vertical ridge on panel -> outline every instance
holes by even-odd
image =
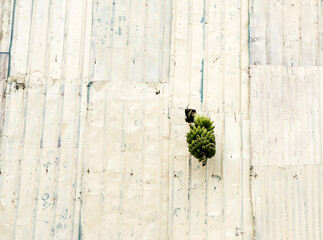
[[[24,120],[23,133],[21,141],[21,147],[19,152],[21,164],[19,168],[20,173],[17,184],[17,193],[19,198],[15,213],[15,220],[13,232],[13,238],[31,238],[32,234],[35,215],[34,208],[36,199],[29,196],[35,196],[36,192],[35,186],[37,179],[37,163],[39,162],[40,146],[41,133],[42,111],[43,96],[42,85],[43,76],[35,77],[27,76],[20,84],[23,89],[26,84],[26,92],[24,101]],[[30,25],[24,29],[30,32],[17,31],[18,39],[15,51],[23,45],[25,49],[19,49],[23,52],[18,51],[14,52],[12,58],[12,63],[16,63],[16,71],[11,75],[24,75],[30,73],[32,60],[33,42],[35,34],[45,34],[31,24],[37,23],[38,10],[42,6],[37,3],[32,1],[31,3],[20,2],[20,8],[17,12],[19,17],[17,22],[19,27],[23,27],[25,22]],[[30,7],[30,11],[20,11],[25,7]],[[31,144],[30,148],[25,146],[26,143]],[[19,33],[24,34],[20,36],[21,40],[19,42]],[[44,58],[45,53],[39,55]],[[30,17],[30,21],[26,20]]]
[[[317,12],[318,8],[314,0],[302,0],[300,7],[300,32],[301,30],[300,37],[300,66],[311,66],[319,64],[319,52],[318,45],[319,41],[318,28],[319,21]]]
[[[126,128],[125,124],[128,118],[128,111],[127,98],[130,93],[126,90],[132,89],[130,84],[126,84],[131,75],[128,70],[128,59],[128,35],[129,17],[131,13],[131,1],[125,0],[121,1],[115,1],[112,15],[111,18],[111,25],[113,25],[113,30],[111,27],[111,40],[111,61],[109,67],[109,78],[112,82],[111,87],[114,98],[110,101],[115,101],[114,105],[111,109],[111,113],[116,112],[120,112],[120,127],[119,131],[120,137],[120,143],[119,147],[120,155],[119,167],[120,173],[120,180],[118,188],[119,193],[117,207],[118,205],[118,215],[116,218],[116,225],[115,229],[111,226],[110,231],[114,234],[118,234],[119,238],[123,238],[125,237],[123,229],[125,218],[125,211],[126,207],[125,203],[126,195],[124,191],[127,183],[126,174],[127,161],[125,152],[127,151],[127,143],[129,145],[125,128]],[[144,12],[141,8],[140,13]],[[142,220],[144,216],[140,216]],[[142,208],[140,208],[141,212]]]
[[[266,38],[266,42],[268,42],[269,48],[268,56],[267,58],[269,61],[265,63],[270,64],[279,65],[283,64],[283,32],[284,30],[282,22],[283,20],[283,3],[282,1],[278,1],[268,0],[268,9],[267,7],[268,23],[267,22],[266,26],[268,29],[268,34]]]
[[[161,68],[159,71],[159,81],[162,82],[169,82],[170,65],[171,39],[171,32],[172,10],[172,1],[170,0],[162,0],[162,12],[161,10],[162,28],[161,30],[162,34],[161,38],[162,36],[161,42],[162,40],[160,59]],[[131,57],[129,60],[131,61]]]
[[[286,183],[286,170],[285,172],[282,166],[281,169],[281,174],[280,181],[282,194],[282,198],[280,203],[275,207],[278,207],[281,212],[282,220],[282,226],[279,233],[279,237],[286,239],[287,237],[287,232],[288,230],[286,224],[287,226],[287,221],[288,217],[287,208]],[[264,229],[266,229],[266,225],[263,225]],[[264,187],[264,192],[266,192],[266,190]]]
[[[145,65],[146,71],[146,75],[145,82],[159,82],[159,73],[161,70],[161,61],[160,61],[163,49],[162,46],[162,25],[163,23],[160,17],[163,11],[162,4],[162,0],[158,0],[154,1],[146,1],[147,6],[146,7],[145,30],[145,46],[146,60]]]
[[[319,198],[319,211],[320,209],[319,216],[319,223],[320,235],[321,239],[323,235],[323,230],[322,232],[323,226],[323,216],[322,212],[323,200],[323,191],[321,190],[322,188],[322,181],[323,169],[323,165],[322,162],[319,166],[318,171],[319,178],[318,180]]]
[[[61,135],[59,139],[60,149],[59,174],[58,179],[56,207],[55,216],[56,214],[55,225],[55,238],[62,239],[60,238],[66,237],[71,238],[71,232],[73,215],[73,206],[74,198],[73,194],[75,186],[73,183],[73,177],[76,172],[74,158],[75,160],[76,142],[77,135],[76,131],[78,110],[78,81],[73,79],[74,80],[66,79],[64,85],[64,98],[63,113],[61,125],[62,129]]]
[[[322,122],[323,116],[323,96],[322,92],[323,88],[322,80],[323,76],[323,69],[321,66],[316,69],[318,69],[319,83],[319,93],[320,91],[319,98],[319,120],[320,138],[319,142],[320,142],[319,146],[320,152],[320,163],[318,164],[317,175],[318,173],[318,178],[317,183],[318,187],[316,191],[318,191],[318,207],[319,205],[318,212],[318,226],[320,230],[319,232],[320,234],[320,238],[322,238],[323,236],[323,230],[322,232],[323,226],[323,193],[322,189],[323,169],[323,160],[322,158],[323,154],[322,150],[323,142],[322,140],[323,136],[322,132],[323,130],[323,120]]]
[[[78,120],[79,96],[79,84],[83,69],[81,69],[82,56],[84,49],[81,48],[82,44],[83,30],[84,26],[81,24],[82,20],[85,16],[84,11],[84,2],[77,3],[73,2],[67,2],[67,9],[65,23],[65,42],[63,47],[64,55],[63,61],[64,65],[62,66],[64,79],[63,85],[64,91],[64,101],[62,105],[61,134],[59,140],[61,145],[60,148],[60,160],[57,190],[57,197],[55,213],[55,238],[71,237],[74,221],[74,194],[75,190],[74,177],[77,171],[75,162],[77,147],[77,130]]]
[[[299,198],[297,197],[298,191],[299,179],[300,173],[299,166],[295,166],[297,167],[293,167],[293,183],[291,187],[292,187],[292,195],[291,195],[293,199],[292,206],[292,210],[295,214],[294,218],[293,219],[293,225],[295,228],[293,232],[293,239],[295,239],[299,238],[300,234],[300,228],[301,230],[299,214],[298,212],[299,210],[298,205],[299,207]],[[280,228],[276,226],[278,230]]]
[[[162,160],[160,157],[160,141],[158,128],[160,123],[158,120],[161,112],[159,101],[160,96],[156,95],[153,91],[147,91],[148,89],[142,94],[144,100],[143,105],[143,126],[145,134],[145,138],[144,142],[146,143],[143,150],[144,157],[143,182],[143,209],[145,209],[143,215],[142,232],[144,238],[156,238],[159,232],[158,225],[159,212],[158,209],[160,190],[158,183],[160,179],[159,170],[160,172],[160,163]]]
[[[27,67],[30,50],[29,46],[31,34],[32,22],[32,18],[34,17],[33,12],[33,7],[34,1],[23,0],[15,3],[17,4],[16,8],[15,17],[14,23],[15,23],[13,35],[13,39],[11,55],[11,67],[10,76],[22,76],[27,74]]]
[[[207,71],[207,65],[208,65],[206,57],[207,47],[207,37],[206,37],[208,26],[208,14],[207,10],[209,1],[205,0],[206,1],[192,1],[192,11],[190,17],[192,27],[190,48],[191,60],[188,64],[190,64],[190,90],[189,103],[199,114],[207,115],[204,111],[207,105],[206,104],[207,99],[206,94]],[[189,188],[190,194],[190,210],[189,208],[190,217],[189,230],[191,239],[207,239],[207,214],[206,210],[207,190],[206,186],[207,182],[206,176],[208,163],[205,167],[194,156],[190,156],[190,184]]]
[[[223,26],[224,6],[224,1],[208,1],[208,31],[207,35],[208,41],[207,49],[208,53],[207,59],[208,65],[208,70],[207,74],[208,84],[206,97],[207,99],[207,111],[210,116],[212,121],[214,121],[216,141],[216,153],[214,157],[208,160],[207,173],[207,213],[206,211],[208,238],[211,239],[222,239],[222,233],[223,224],[222,219],[222,196],[223,192],[222,169],[222,149],[223,127],[223,103],[224,99],[223,92],[223,74],[224,58],[223,54],[224,40],[223,36],[224,32]]]
[[[1,136],[4,125],[5,114],[6,96],[6,89],[8,85],[8,79],[7,81],[9,62],[9,55],[0,53],[0,134]],[[0,146],[2,140],[0,138]]]
[[[38,124],[41,126],[40,133],[40,143],[39,150],[36,156],[37,162],[35,169],[36,180],[34,184],[35,192],[34,196],[35,200],[33,207],[32,235],[32,239],[35,239],[35,234],[37,227],[38,222],[37,222],[39,206],[39,193],[40,177],[43,172],[41,171],[41,167],[43,155],[43,145],[44,129],[46,118],[46,110],[48,75],[49,54],[50,44],[49,35],[52,25],[50,21],[51,20],[52,12],[51,4],[45,1],[41,1],[35,5],[34,14],[35,12],[35,17],[33,21],[34,26],[33,34],[30,38],[30,57],[28,69],[29,76],[31,79],[29,82],[29,86],[32,86],[36,83],[43,83],[40,85],[35,85],[42,90],[41,94],[44,95],[41,99],[41,118]],[[47,202],[51,200],[46,199]]]
[[[205,35],[206,21],[207,23],[205,8],[206,3],[207,5],[207,0],[203,1],[197,3],[192,1],[191,6],[192,8],[190,16],[191,31],[190,35],[187,35],[191,38],[190,46],[191,62],[186,63],[190,68],[190,103],[191,107],[195,108],[199,112],[203,112],[204,92],[204,85],[205,77],[206,62],[204,58],[205,54],[205,44],[206,40]]]
[[[82,0],[77,2],[73,1],[69,3],[67,11],[66,28],[66,46],[64,46],[64,56],[65,54],[64,63],[64,76],[69,79],[79,79],[82,69],[80,69],[84,48],[82,48],[82,40],[84,28],[85,27],[82,23],[82,21],[86,16],[84,11],[85,3],[84,5],[85,0]]]
[[[39,177],[38,196],[37,210],[36,214],[34,236],[37,239],[50,239],[52,228],[53,208],[53,204],[55,203],[54,187],[55,189],[55,165],[57,161],[57,155],[56,151],[57,147],[57,138],[59,126],[59,113],[58,115],[60,104],[60,82],[56,80],[48,79],[47,88],[45,97],[46,97],[45,115],[42,117],[45,119],[43,137],[41,140],[41,151],[39,167],[38,171]]]
[[[84,86],[83,83],[85,82],[87,83],[89,79],[92,79],[92,74],[91,70],[93,63],[91,57],[92,57],[93,43],[92,45],[93,24],[93,2],[91,1],[87,0],[83,1],[84,6],[83,9],[84,13],[83,18],[81,23],[83,27],[82,29],[81,44],[81,48],[83,47],[84,48],[81,55],[80,56],[79,69],[80,67],[80,75],[79,77],[82,81],[78,84],[80,84],[80,88],[82,88],[82,92],[84,90],[82,86]],[[82,102],[83,100],[85,98],[82,98]]]
[[[11,34],[13,29],[12,26],[14,2],[16,2],[13,0],[4,0],[1,2],[0,11],[0,23],[1,21],[0,30],[0,37],[1,35],[0,44],[0,52],[4,52],[9,53],[11,40]]]
[[[113,19],[111,19],[112,13],[114,6],[112,6],[112,1],[106,1],[96,0],[98,1],[93,1],[92,10],[93,15],[91,25],[92,23],[91,56],[91,61],[89,64],[91,69],[90,72],[92,81],[105,80],[109,80],[109,71],[106,71],[110,65],[110,59],[112,35],[111,32],[113,32]]]
[[[85,160],[83,169],[82,211],[82,228],[83,238],[86,239],[90,238],[99,239],[101,231],[101,224],[106,224],[103,220],[103,214],[102,209],[105,202],[105,196],[103,196],[103,186],[102,184],[104,181],[103,177],[105,173],[105,169],[104,168],[106,159],[104,155],[105,149],[107,146],[104,145],[105,142],[106,126],[104,125],[106,116],[105,100],[107,92],[107,82],[95,82],[94,84],[88,87],[89,101],[87,107],[88,114],[86,123],[86,127],[84,149],[85,147],[84,156]],[[93,206],[97,206],[94,209]]]
[[[127,63],[128,55],[128,47],[127,43],[128,35],[127,37],[128,28],[127,30],[128,20],[129,6],[130,0],[120,0],[118,1],[114,1],[112,10],[111,23],[111,49],[110,53],[109,76],[109,80],[114,81],[124,81],[128,80],[130,74],[125,70],[125,66],[128,70],[128,66],[124,63]],[[139,11],[143,13],[143,10]]]
[[[286,187],[287,185],[286,195],[287,193],[288,205],[287,203],[288,209],[288,214],[289,218],[288,225],[288,234],[289,238],[293,239],[293,233],[296,229],[296,228],[293,224],[295,216],[295,215],[293,212],[292,204],[293,200],[292,195],[292,188],[294,176],[293,173],[293,167],[287,166],[286,169],[287,174],[288,172],[287,182]],[[268,185],[270,185],[269,183]]]
[[[312,131],[313,151],[313,158],[311,163],[314,164],[319,164],[322,162],[321,159],[321,151],[320,146],[321,148],[320,131],[320,98],[320,82],[321,80],[319,72],[319,67],[314,66],[312,67],[305,67],[309,69],[308,70],[307,72],[305,81],[308,82],[314,81],[313,82],[311,86],[311,91],[312,93],[310,95],[312,103],[312,109],[311,113],[312,117]]]
[[[249,17],[247,13],[248,13],[248,8],[249,6],[247,1],[241,1],[240,10],[240,19],[241,17],[240,24],[240,113],[243,114],[249,114],[249,101],[250,103],[249,93],[250,89],[249,88],[249,48],[248,44],[249,38],[248,29]],[[249,133],[245,134],[249,135]]]
[[[62,205],[62,190],[61,192],[63,182],[66,184],[63,179],[66,177],[66,172],[64,172],[64,169],[68,168],[64,154],[64,150],[62,146],[62,141],[64,137],[64,132],[67,125],[64,122],[66,118],[66,109],[69,109],[68,102],[65,101],[65,99],[70,99],[70,90],[67,85],[68,81],[67,79],[68,69],[66,64],[67,62],[67,57],[66,52],[69,46],[70,31],[69,22],[71,18],[70,14],[71,0],[66,0],[64,7],[64,20],[63,24],[58,26],[63,27],[62,35],[60,36],[61,44],[58,45],[61,47],[61,64],[57,72],[57,76],[60,86],[60,103],[58,111],[59,118],[58,119],[59,125],[58,129],[57,142],[57,160],[55,163],[54,186],[54,191],[53,214],[51,217],[51,223],[52,227],[51,236],[52,239],[58,239],[64,235],[64,231],[69,227],[63,221],[63,225],[61,222],[61,218],[66,219],[70,218],[67,207],[62,214],[62,208],[64,208],[64,202]],[[54,18],[57,17],[54,10]],[[54,32],[59,29],[55,28]],[[55,44],[51,45],[55,47]],[[65,184],[64,187],[68,187]]]
[[[21,162],[20,171],[18,192],[17,192],[19,199],[15,216],[15,226],[13,238],[21,239],[26,237],[31,238],[32,232],[33,208],[35,199],[29,196],[35,196],[35,191],[34,187],[36,178],[37,168],[37,158],[39,154],[40,145],[41,117],[42,108],[41,103],[44,101],[39,101],[42,97],[42,89],[37,85],[27,85],[29,89],[27,91],[25,101],[24,120],[23,135],[21,140],[22,146],[19,153]],[[25,146],[27,142],[30,146]]]
[[[169,102],[169,84],[164,84],[162,90],[164,92],[162,102],[163,109],[161,110],[163,114],[159,117],[162,119],[162,125],[160,128],[162,145],[161,152],[162,150],[161,167],[161,178],[160,182],[161,186],[161,206],[160,227],[160,239],[167,239],[168,233],[168,223],[169,195],[170,184],[169,183],[169,149],[170,137],[169,133],[170,125],[170,121],[168,117],[167,110]],[[169,77],[168,80],[169,82]]]
[[[299,174],[299,180],[297,188],[298,198],[299,202],[298,203],[298,210],[300,229],[300,239],[306,238],[304,230],[304,226],[306,225],[306,219],[304,218],[304,214],[305,210],[304,209],[304,205],[303,201],[304,197],[303,189],[302,187],[304,179],[303,173],[303,169],[299,166],[299,170],[298,168]]]
[[[254,229],[252,211],[251,187],[251,178],[250,176],[251,172],[250,168],[251,168],[250,140],[250,114],[241,114],[241,126],[242,156],[241,155],[242,160],[241,171],[242,176],[241,176],[241,191],[242,197],[241,195],[242,200],[241,205],[241,223],[240,230],[242,235],[242,239],[248,239],[254,237]]]
[[[74,212],[74,223],[72,231],[72,240],[78,240],[83,238],[82,218],[83,200],[84,193],[83,189],[83,177],[85,158],[84,159],[85,147],[85,141],[87,130],[87,116],[88,118],[87,109],[88,105],[87,103],[88,99],[87,96],[88,90],[86,82],[86,78],[83,78],[83,83],[80,83],[79,88],[80,99],[78,113],[79,118],[78,127],[78,146],[76,158],[77,164],[77,172],[75,178],[75,184],[76,184],[74,197],[76,198],[75,204],[73,212]],[[89,48],[87,54],[89,58],[90,51]],[[90,60],[84,56],[84,61]],[[84,68],[84,75],[86,75],[86,68]],[[89,43],[90,41],[84,41]],[[89,39],[89,37],[85,37]],[[87,45],[90,46],[90,44]]]
[[[27,73],[36,78],[40,79],[41,78],[45,79],[44,72],[48,64],[47,54],[46,56],[48,46],[47,41],[48,30],[50,22],[49,21],[49,15],[50,5],[49,1],[38,1],[34,3],[34,9],[33,11],[34,15],[32,23],[33,33],[30,37],[30,50],[29,65],[27,71]]]
[[[273,224],[274,219],[273,216],[273,202],[274,188],[269,188],[267,191],[266,211],[266,222],[267,228],[265,233],[269,240],[270,239],[274,239],[273,236],[273,234],[275,230]],[[269,183],[273,177],[273,173],[275,170],[271,168],[268,168],[268,173],[266,177],[267,183],[266,181],[266,185],[269,185]]]
[[[61,1],[53,1],[51,22],[53,23],[52,30],[50,33],[50,54],[49,67],[48,65],[49,71],[49,77],[53,79],[60,79],[62,76],[62,67],[64,63],[64,57],[65,51],[64,53],[65,31],[65,22],[67,21],[66,16],[66,2],[67,0]]]
[[[225,113],[225,131],[223,147],[224,147],[223,160],[223,178],[224,184],[223,188],[224,222],[224,237],[229,238],[233,238],[237,233],[237,231],[240,227],[241,220],[240,191],[241,186],[240,185],[240,164],[241,134],[240,129],[241,125],[240,116],[235,113]],[[238,236],[241,238],[241,235]]]
[[[283,64],[289,66],[298,66],[300,63],[300,21],[300,5],[299,1],[287,0],[283,2],[283,23],[284,35],[283,33],[284,39],[283,60]]]
[[[123,216],[121,230],[123,238],[132,239],[138,239],[141,237],[142,219],[143,219],[142,212],[145,208],[143,208],[143,196],[142,196],[144,181],[142,177],[143,175],[143,144],[145,136],[144,133],[144,124],[146,124],[143,118],[143,111],[144,91],[142,86],[136,89],[136,92],[130,95],[127,90],[119,94],[121,95],[130,96],[125,99],[125,109],[126,117],[124,120],[124,136],[123,149],[125,150],[124,155],[125,160],[124,173],[123,196],[122,194],[123,202],[123,208],[122,212]],[[106,183],[106,187],[108,187],[108,183]],[[109,112],[109,106],[107,110]]]
[[[251,200],[250,177],[251,156],[250,155],[250,120],[249,107],[250,103],[249,62],[249,49],[248,45],[249,37],[248,29],[249,17],[248,13],[249,5],[249,1],[240,1],[240,114],[240,142],[241,140],[240,166],[240,224],[237,231],[238,236],[240,233],[242,239],[249,239],[254,238],[254,231]]]
[[[22,136],[23,116],[23,103],[25,91],[21,88],[15,89],[16,85],[12,82],[8,84],[5,117],[5,126],[2,133],[1,158],[1,163],[0,167],[1,171],[0,180],[0,196],[1,202],[0,206],[1,222],[1,234],[3,238],[12,238],[14,224],[15,218],[14,219],[15,210],[19,200],[17,189],[17,181],[19,178],[19,170],[21,162],[19,160],[19,156],[20,140]]]
[[[323,65],[323,2],[321,1],[316,1],[318,2],[317,6],[318,22],[318,54],[318,65],[321,66]]]
[[[189,46],[190,32],[189,22],[190,16],[190,2],[182,0],[175,0],[172,5],[173,11],[172,40],[171,70],[170,77],[171,85],[169,113],[170,125],[170,152],[169,183],[170,187],[169,192],[169,197],[170,201],[169,206],[169,234],[168,239],[174,239],[189,238],[189,221],[187,213],[189,207],[188,184],[189,173],[188,156],[187,157],[185,134],[189,129],[185,121],[185,115],[184,111],[187,106],[188,108],[189,90],[186,86],[190,84],[190,80],[185,73],[191,68],[187,63],[187,59],[190,59],[190,44]]]
[[[240,113],[241,109],[241,39],[241,10],[240,1],[225,1],[225,27],[224,36],[225,40],[224,53],[225,57],[224,88],[224,110],[225,114],[224,121],[223,158],[223,202],[224,220],[223,218],[224,237],[231,238],[237,235],[240,240],[242,235],[239,235],[238,230],[240,229],[241,221],[241,175],[241,117]]]
[[[121,131],[121,139],[120,143],[121,151],[121,164],[122,169],[121,174],[120,188],[119,205],[118,230],[119,237],[122,238],[133,236],[134,232],[134,229],[131,230],[127,228],[131,232],[124,231],[125,222],[127,221],[127,214],[133,214],[137,213],[139,220],[141,227],[139,230],[139,235],[141,235],[143,228],[143,224],[144,218],[143,213],[145,208],[141,207],[145,204],[143,203],[144,195],[144,177],[145,155],[143,152],[142,154],[141,162],[142,166],[138,165],[141,167],[140,182],[139,187],[137,193],[141,197],[139,203],[140,207],[137,209],[131,208],[135,206],[133,205],[127,206],[126,204],[129,192],[127,187],[128,173],[127,169],[128,163],[128,156],[130,156],[125,153],[131,148],[131,143],[127,133],[127,126],[126,124],[129,119],[130,107],[131,106],[128,101],[129,100],[131,101],[132,98],[137,99],[138,93],[140,92],[143,99],[145,94],[143,88],[142,90],[132,94],[130,98],[128,91],[133,90],[132,86],[127,84],[121,84],[116,91],[115,99],[116,98],[121,100],[120,107],[122,110],[122,119],[120,133]],[[142,151],[143,151],[145,139],[142,139],[140,147]],[[141,110],[143,109],[142,102],[140,102]],[[144,126],[145,122],[142,118],[142,125]],[[142,138],[145,138],[145,134],[143,134]],[[143,115],[143,110],[140,114]],[[123,85],[124,89],[121,87]],[[136,235],[138,232],[136,230]],[[145,129],[142,130],[145,132]]]
[[[144,0],[137,1],[131,0],[130,3],[130,8],[131,10],[129,15],[130,21],[129,19],[128,32],[128,42],[129,54],[127,63],[129,69],[127,73],[130,81],[143,82],[145,77],[145,59],[144,55],[145,43],[144,39],[145,29],[145,20],[146,12],[145,7],[146,1]]]
[[[83,49],[82,54],[80,54],[79,67],[79,79],[77,79],[77,85],[75,90],[77,93],[76,98],[78,99],[77,104],[77,120],[75,129],[76,133],[75,148],[75,158],[72,160],[75,161],[75,168],[72,186],[74,187],[72,195],[73,196],[72,213],[72,225],[70,230],[71,234],[71,239],[75,240],[82,238],[82,220],[81,222],[82,214],[82,180],[84,144],[85,131],[86,127],[87,105],[87,93],[88,89],[86,84],[89,84],[91,61],[90,62],[92,44],[91,46],[92,35],[91,37],[92,29],[92,1],[83,1],[83,6],[82,10],[83,12],[81,36],[80,37],[80,48]]]
[[[234,0],[230,0],[225,2],[225,13],[224,20],[225,18],[224,32],[225,44],[224,48],[225,62],[224,85],[225,83],[224,92],[224,111],[227,113],[231,113],[233,112],[238,113],[240,110],[240,101],[241,97],[240,94],[241,82],[240,72],[241,52],[240,39],[241,41],[240,30],[240,23],[241,16],[240,7],[240,2]]]
[[[282,196],[281,185],[279,179],[280,181],[281,174],[281,170],[279,169],[274,169],[273,188],[274,186],[275,192],[274,206],[276,206],[280,203]],[[274,234],[274,238],[276,239],[280,237],[279,234],[282,224],[282,218],[280,209],[276,207],[274,207],[274,219],[276,219],[275,223],[273,227],[275,229]],[[295,187],[296,190],[296,185],[294,185]]]
[[[316,239],[315,236],[315,212],[317,209],[315,211],[314,207],[314,193],[313,188],[315,185],[314,177],[315,173],[314,174],[315,170],[312,166],[308,166],[308,169],[307,173],[308,177],[307,186],[306,186],[308,189],[308,201],[309,219],[309,235]]]
[[[114,240],[120,233],[121,226],[119,226],[122,212],[121,212],[123,205],[122,199],[123,195],[122,188],[125,163],[124,153],[125,149],[123,144],[125,140],[123,130],[125,115],[125,100],[118,94],[119,88],[116,89],[110,86],[107,93],[109,106],[108,104],[107,127],[107,140],[106,138],[108,157],[106,160],[107,172],[104,179],[104,192],[107,197],[107,201],[104,202],[104,207],[106,212],[104,220],[104,226],[108,232],[108,236]]]
[[[266,8],[265,8],[267,1],[261,1],[253,0],[251,1],[250,12],[251,16],[250,23],[250,35],[251,35],[249,40],[250,42],[250,50],[251,64],[254,65],[258,65],[265,64],[266,62],[266,54],[267,56],[266,47],[266,12]]]

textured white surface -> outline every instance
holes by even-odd
[[[5,54],[0,54],[0,135],[2,132],[4,118],[5,106],[5,89],[7,85],[7,72],[9,56],[7,53],[3,53]],[[0,141],[1,143],[1,139]]]
[[[321,0],[286,0],[282,1],[278,0],[250,0],[250,63],[253,65],[262,65],[266,64],[273,65],[303,66],[322,65],[323,61],[323,40],[322,36],[323,32],[323,5]]]
[[[250,76],[251,88],[250,92],[251,170],[253,209],[255,224],[255,239],[322,239],[323,220],[322,203],[323,190],[322,183],[323,178],[322,155],[322,66],[322,48],[323,6],[322,1],[316,0],[286,1],[270,0],[266,1],[250,1],[250,63],[263,66],[250,66]]]
[[[14,0],[1,0],[0,5],[0,53],[7,52],[9,51],[11,36],[12,22],[12,18],[13,10],[12,12]]]
[[[253,165],[262,165],[271,166],[320,164],[321,160],[321,127],[320,123],[321,119],[320,112],[320,86],[323,79],[320,73],[320,67],[295,67],[273,66],[252,66],[250,71],[251,79],[251,102],[252,126],[251,130],[252,142],[252,154],[257,157],[253,159]]]
[[[13,40],[10,49],[10,35],[5,26],[1,28],[6,37],[1,43],[10,52],[11,60],[9,64],[10,76],[6,90],[4,131],[2,135],[0,189],[0,232],[3,239],[211,239],[250,239],[253,233],[249,181],[248,48],[248,3],[236,1],[118,1],[73,1],[16,0],[15,5]],[[217,153],[205,169],[188,155],[185,137],[188,127],[184,120],[185,107],[192,107],[216,121]],[[10,29],[13,1],[1,4],[1,15]]]
[[[248,70],[248,1],[189,1],[175,0],[173,4],[173,27],[170,82],[171,86],[170,131],[170,155],[171,159],[169,169],[170,174],[169,239],[252,239],[253,231],[249,182],[249,124],[248,103],[249,99]],[[199,112],[210,116],[215,122],[216,126],[217,152],[216,156],[208,161],[207,168],[202,168],[196,159],[190,157],[186,150],[185,135],[189,127],[183,123],[183,112],[186,107],[194,108]]]
[[[168,98],[170,35],[170,0],[155,5],[141,2],[71,1],[32,1],[22,0],[16,2],[16,10],[11,57],[9,85],[6,91],[6,109],[2,148],[0,186],[0,233],[2,239],[119,239],[167,238],[168,190],[168,150],[169,120],[167,116]]]
[[[323,190],[322,186],[323,178],[322,147],[322,113],[323,71],[322,67],[253,66],[250,70],[251,93],[250,100],[251,151],[252,155],[251,161],[252,167],[251,175],[252,179],[252,189],[253,207],[255,219],[255,233],[256,239],[322,239],[323,219]]]
[[[322,69],[310,66],[322,64],[322,2],[317,0],[250,1],[250,64],[263,64],[306,66],[296,68],[265,66],[251,67],[252,85],[251,97],[252,111],[251,125],[249,120],[248,31],[248,1],[230,0],[183,0],[141,1],[67,0],[56,1],[42,0],[11,0],[0,3],[1,31],[0,49],[1,89],[7,90],[2,96],[5,112],[1,139],[0,182],[0,234],[3,239],[240,239],[253,239],[254,227],[252,213],[255,218],[256,239],[318,239],[322,238],[322,180],[321,139]],[[188,155],[185,136],[189,126],[183,121],[185,107],[194,108],[200,113],[210,116],[216,123],[217,152],[205,168]],[[250,174],[253,181],[253,209],[251,203]],[[252,166],[250,166],[250,147],[252,148]],[[10,71],[10,78],[6,79],[6,71]],[[253,142],[250,146],[250,130]]]
[[[110,2],[108,10],[99,3],[71,1],[17,1],[11,67],[11,76],[7,92],[5,129],[3,135],[1,166],[1,239],[79,239],[83,235],[84,239],[109,237],[114,240],[122,232],[124,239],[160,236],[164,240],[167,233],[168,175],[167,139],[168,129],[167,106],[167,84],[138,84],[145,80],[147,59],[143,50],[145,41],[130,44],[133,50],[127,52],[134,54],[137,50],[141,55],[136,59],[123,54],[119,56],[128,59],[128,64],[113,61],[114,66],[104,65],[94,68],[96,64],[102,62],[112,49],[117,55],[119,50],[126,47],[125,40],[120,46],[120,38],[127,39],[126,34],[119,35],[119,27],[112,28],[113,21],[123,21],[130,14],[111,16],[116,10],[123,9],[125,3],[112,7],[115,3]],[[168,24],[161,36],[165,38],[165,46],[166,61],[170,46],[170,28],[169,14],[163,17]],[[92,19],[98,22],[103,21],[108,22],[109,30],[102,28],[98,32],[105,31],[109,33],[98,37],[93,32],[96,26]],[[157,66],[152,70],[160,76],[157,81],[167,81],[167,62],[161,62],[165,68]],[[139,42],[146,28],[142,24],[139,28],[134,20],[134,27],[128,31],[132,40],[140,28]],[[149,47],[149,54],[161,59],[160,49]],[[103,20],[93,15],[92,10],[95,6],[102,11]],[[105,46],[100,42],[116,37],[116,43]],[[99,71],[105,71],[109,77],[97,78]],[[137,73],[128,68],[130,64],[139,66]],[[8,58],[1,56],[1,66],[5,66]],[[95,53],[94,42],[102,47]],[[162,6],[169,12],[172,10],[169,6]],[[158,32],[164,25],[156,25]],[[100,55],[102,51],[106,51],[106,55]],[[133,15],[139,10],[134,8]],[[156,36],[148,35],[151,40]],[[157,69],[166,69],[160,73]],[[143,49],[136,50],[137,45]],[[129,86],[123,82],[130,81]]]

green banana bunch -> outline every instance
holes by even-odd
[[[190,124],[190,130],[186,136],[190,154],[199,160],[204,167],[206,164],[207,158],[212,158],[215,154],[215,139],[213,122],[214,121],[210,121],[210,118],[203,116],[198,116],[196,113],[194,116],[194,124]]]

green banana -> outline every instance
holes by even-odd
[[[189,150],[190,154],[197,158],[201,162],[203,166],[205,166],[208,158],[214,157],[216,151],[215,148],[215,139],[213,121],[210,121],[210,118],[203,116],[198,116],[196,113],[194,116],[194,124],[190,124],[190,130],[186,136]]]

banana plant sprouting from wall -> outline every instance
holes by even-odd
[[[190,130],[187,134],[186,137],[190,154],[199,160],[199,162],[202,162],[202,165],[205,166],[207,162],[207,158],[210,158],[214,156],[216,151],[215,148],[215,139],[213,122],[208,117],[204,116],[199,116],[194,109],[186,109],[185,112],[186,116],[186,120],[190,125]]]

